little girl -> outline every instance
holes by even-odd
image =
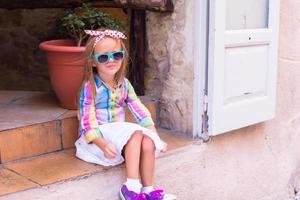
[[[113,166],[121,163],[125,160],[127,180],[122,186],[120,190],[120,195],[122,200],[136,200],[140,199],[151,200],[160,200],[164,199],[164,195],[163,190],[155,190],[153,187],[153,179],[155,160],[160,151],[166,151],[166,143],[163,142],[158,135],[149,111],[141,102],[135,93],[131,84],[125,77],[127,61],[128,55],[124,45],[125,35],[120,32],[112,30],[86,30],[85,33],[91,36],[86,46],[86,72],[79,99],[80,136],[76,143],[76,156],[85,161],[106,166]],[[139,124],[124,122],[125,118],[125,114],[123,106],[127,105]],[[141,184],[139,180],[139,174],[141,179]]]

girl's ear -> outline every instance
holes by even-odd
[[[88,66],[96,67],[97,65],[96,61],[93,59],[88,59],[87,63],[88,61]]]
[[[97,67],[97,65],[94,59],[91,60],[92,67]]]

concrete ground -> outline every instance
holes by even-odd
[[[276,176],[281,179],[280,174],[272,173],[265,171],[264,176],[259,179],[251,173],[238,173],[235,171],[228,171],[225,163],[221,163],[218,157],[212,158],[204,156],[208,148],[206,143],[194,143],[171,151],[161,156],[157,161],[156,165],[155,186],[159,188],[164,188],[167,193],[171,193],[176,195],[178,200],[295,200],[295,196],[286,184],[282,184],[274,182],[268,182],[268,176]],[[118,190],[124,179],[124,165],[96,172],[86,176],[74,179],[15,193],[0,197],[0,200],[70,200],[81,200],[85,199],[94,200],[118,200]],[[300,177],[295,174],[295,178]]]

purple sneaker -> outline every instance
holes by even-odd
[[[163,200],[164,198],[164,190],[160,189],[157,189],[153,191],[148,194],[146,194],[147,196],[147,200]]]
[[[143,193],[138,194],[133,191],[128,190],[127,186],[125,184],[121,187],[120,191],[120,195],[122,200],[148,200],[146,195],[147,194]]]

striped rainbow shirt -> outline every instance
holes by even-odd
[[[124,106],[128,105],[129,109],[135,118],[138,123],[142,126],[146,127],[150,125],[154,125],[151,115],[148,109],[142,104],[140,100],[137,96],[129,80],[125,78],[123,84],[117,87],[112,90],[108,88],[98,75],[94,75],[94,78],[96,86],[96,96],[95,101],[92,97],[92,87],[90,82],[86,82],[82,88],[80,94],[80,98],[79,102],[80,106],[79,113],[80,113],[79,124],[80,134],[84,134],[85,138],[88,143],[92,142],[96,137],[102,137],[102,134],[97,125],[113,122],[120,121],[125,121],[125,115]]]

